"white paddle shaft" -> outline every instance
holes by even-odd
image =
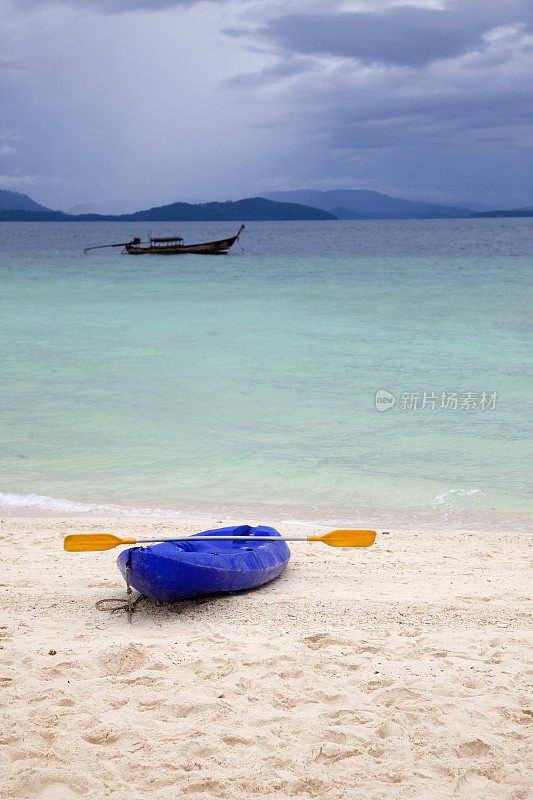
[[[221,540],[236,541],[270,541],[274,542],[285,541],[308,541],[308,536],[279,537],[250,535],[252,536],[220,536],[216,535],[210,536],[192,536],[178,536],[162,539],[136,539],[137,543],[163,542],[184,541],[217,541]]]

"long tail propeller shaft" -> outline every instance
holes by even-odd
[[[127,242],[122,243],[112,244],[111,244],[96,246],[87,247],[83,248],[84,253],[94,249],[100,249],[112,247],[121,247],[125,246],[131,243]]]

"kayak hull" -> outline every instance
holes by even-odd
[[[254,535],[280,537],[279,533],[271,527],[242,525],[201,532],[198,536],[214,536],[213,542],[207,541],[194,542],[194,536],[185,541],[166,542],[146,547],[135,547],[122,551],[117,560],[118,567],[125,578],[128,559],[130,564],[129,579],[131,586],[148,597],[167,602],[218,592],[226,592],[252,588],[273,580],[285,570],[290,557],[290,550],[284,541],[274,542],[254,541]],[[247,536],[247,541],[227,541],[215,540],[217,536]]]

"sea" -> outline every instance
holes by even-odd
[[[431,530],[484,530],[524,532],[531,520],[531,311],[533,219],[514,219],[250,222],[228,256],[127,256],[117,248],[82,252],[85,246],[124,241],[147,232],[136,223],[0,223],[0,511],[6,515],[133,514],[166,517],[194,516],[287,526],[297,521],[336,526]],[[182,235],[188,243],[224,238],[238,231],[239,222],[153,223],[153,236]]]

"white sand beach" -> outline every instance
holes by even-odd
[[[319,544],[293,544],[290,566],[278,580],[252,591],[164,605],[143,600],[129,625],[124,612],[111,613],[95,609],[97,599],[125,596],[124,583],[114,562],[118,552],[64,553],[61,542],[67,532],[109,531],[125,535],[168,535],[216,526],[219,520],[60,519],[4,518],[1,527],[1,714],[0,797],[4,800],[104,800],[216,800],[311,798],[363,800],[437,799],[526,800],[530,786],[531,661],[530,566],[527,537],[513,534],[392,531],[367,550],[339,550]],[[290,525],[290,532],[309,532],[306,528]]]

